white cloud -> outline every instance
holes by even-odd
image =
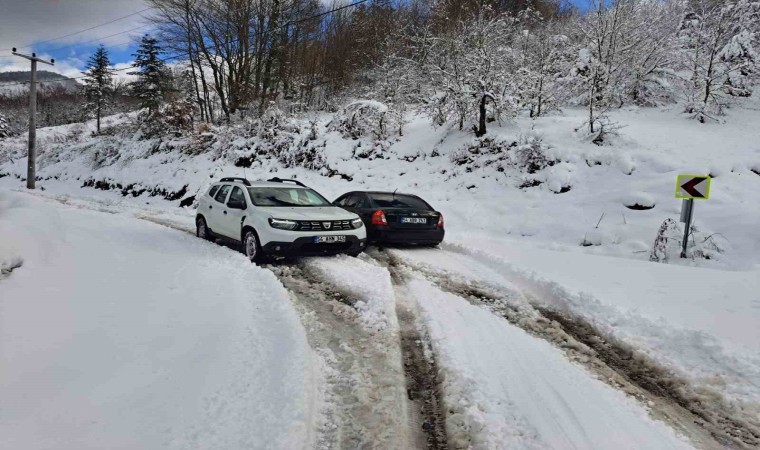
[[[127,73],[131,71],[127,69],[132,68],[132,62],[127,62],[114,65],[115,72],[114,77],[115,81],[117,80],[127,82],[133,81],[136,77],[134,75],[130,75]]]

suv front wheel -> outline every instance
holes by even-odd
[[[251,229],[247,229],[244,233],[242,242],[243,244],[244,251],[248,259],[252,262],[258,262],[262,259],[261,250],[257,236],[255,232]]]
[[[196,236],[202,239],[208,240],[212,239],[206,222],[203,217],[198,217],[196,220]]]

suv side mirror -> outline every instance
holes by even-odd
[[[245,201],[243,201],[229,200],[226,206],[232,209],[237,209],[244,210],[246,209],[246,205]]]

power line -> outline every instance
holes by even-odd
[[[149,7],[139,11],[129,14],[95,26],[57,37],[38,42],[24,46],[18,47],[19,49],[30,48],[34,45],[39,45],[55,41],[80,34],[103,26],[108,25],[127,18],[140,14],[144,12],[156,8],[154,7]],[[7,51],[12,50],[9,48],[0,50],[1,51]]]
[[[358,0],[358,1],[311,16],[301,19],[289,21],[288,23],[279,26],[268,30],[260,36],[263,38],[267,36],[271,33],[289,26],[325,16],[326,15],[365,3],[366,3],[372,0]],[[197,49],[195,52],[186,52],[160,59],[161,62],[165,62],[185,56],[192,56],[193,53],[198,53]],[[75,80],[87,78],[86,74],[85,76],[74,77],[63,80],[58,80],[43,82],[37,82],[37,84],[54,83],[62,81]],[[16,83],[0,84],[0,87],[28,84],[30,82],[14,82]],[[117,72],[134,69],[134,66],[118,69],[113,69],[112,72]],[[219,50],[222,44],[218,44],[210,47],[212,49]],[[241,39],[232,39],[232,42],[239,42]]]
[[[100,37],[70,45],[63,46],[52,49],[46,50],[45,53],[51,53],[57,51],[83,45],[90,43],[99,41],[134,31],[150,26],[152,24],[145,24],[138,27],[136,27],[117,33],[112,34],[107,36]],[[106,48],[122,45],[120,42],[115,44],[111,44]],[[126,40],[124,43],[131,42]]]

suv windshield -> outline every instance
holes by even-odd
[[[430,210],[432,209],[428,204],[418,197],[408,195],[387,193],[371,193],[370,196],[373,202],[377,207],[384,208],[405,208],[423,210]]]
[[[332,206],[331,203],[315,191],[310,189],[298,188],[276,187],[249,187],[248,190],[252,201],[256,206],[277,207],[317,207]]]

